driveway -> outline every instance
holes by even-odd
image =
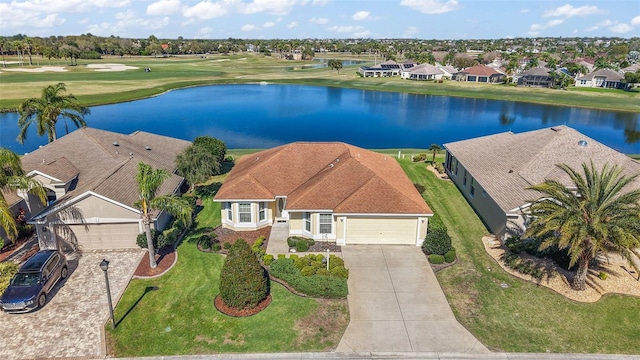
[[[343,257],[350,273],[348,283],[349,291],[348,300],[351,320],[336,350],[340,352],[438,352],[461,353],[489,353],[488,349],[457,322],[429,264],[419,247],[394,245],[350,245],[342,247]]]
[[[2,343],[0,354],[0,359],[19,359],[77,357],[93,358],[105,356],[103,343],[102,328],[108,316],[108,311],[104,275],[98,264],[104,259],[110,260],[108,272],[114,304],[124,291],[144,252],[138,251],[127,251],[86,252],[81,255],[76,254],[68,255],[70,274],[66,281],[58,283],[51,293],[47,304],[40,310],[25,314],[8,314],[0,311],[0,338]]]

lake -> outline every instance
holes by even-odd
[[[229,148],[267,148],[295,141],[342,141],[366,148],[427,148],[433,143],[439,144],[507,131],[520,132],[565,124],[592,138],[624,153],[640,155],[640,114],[500,101],[337,88],[293,85],[272,85],[243,84],[206,86],[176,90],[156,97],[125,103],[93,107],[86,121],[89,126],[123,133],[141,130],[189,140],[201,135],[208,135],[223,140]],[[35,126],[29,129],[28,138],[23,146],[15,141],[18,131],[16,113],[0,114],[0,146],[7,147],[21,154],[33,150],[46,143],[46,137],[36,137]],[[58,136],[65,135],[64,120],[58,121]]]

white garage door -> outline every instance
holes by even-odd
[[[346,244],[408,244],[413,245],[416,243],[417,225],[416,226],[417,219],[413,218],[347,218],[346,223]]]
[[[138,248],[136,242],[136,238],[140,231],[138,223],[116,223],[112,224],[98,224],[76,225],[60,225],[56,226],[56,234],[60,240],[65,242],[66,247],[75,248],[82,250],[128,249],[129,248]]]

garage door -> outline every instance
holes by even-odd
[[[347,218],[346,223],[346,244],[406,244],[415,245],[416,241],[417,228],[416,223],[417,219],[413,218]]]
[[[58,225],[55,230],[58,237],[66,248],[74,249],[87,250],[121,249],[138,248],[136,238],[140,231],[138,223],[115,223],[113,224],[98,224],[76,225]]]

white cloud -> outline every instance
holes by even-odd
[[[631,20],[631,25],[640,25],[640,16],[637,16],[635,17]]]
[[[241,27],[241,30],[246,32],[255,30],[256,28],[257,30],[257,26],[253,24],[246,24]]]
[[[228,14],[228,10],[219,3],[212,3],[209,1],[202,1],[191,7],[187,6],[182,8],[182,15],[187,18],[194,18],[200,20],[205,20],[223,16]]]
[[[610,31],[616,33],[622,34],[627,33],[633,30],[634,28],[633,26],[623,23],[612,26],[612,27],[609,28]]]
[[[539,32],[540,30],[544,30],[561,24],[565,21],[561,19],[555,19],[549,21],[545,24],[532,24],[530,27],[530,31]]]
[[[414,26],[411,26],[404,30],[403,37],[406,38],[414,38],[416,34],[420,33],[418,28]]]
[[[328,23],[330,21],[326,18],[316,18],[314,17],[309,20],[312,23],[323,25]]]
[[[365,20],[369,17],[370,13],[369,11],[357,11],[352,17],[353,20],[360,21]]]
[[[238,11],[243,14],[252,14],[264,12],[268,14],[279,15],[287,15],[296,4],[297,4],[298,0],[254,0],[250,3],[238,2],[237,1]],[[234,0],[230,2],[236,3]]]
[[[287,26],[288,29],[296,28],[295,27],[299,24],[295,21],[293,22],[292,22],[288,25]]]
[[[268,21],[270,22],[267,22],[263,24],[263,28],[271,28],[271,27],[275,26],[275,22]]]
[[[162,0],[152,3],[147,6],[146,13],[148,15],[160,16],[173,14],[179,11],[181,6],[180,0]]]
[[[615,22],[611,20],[608,19],[597,23],[596,25],[600,27],[603,27],[612,26],[618,23],[617,22],[617,21]]]
[[[458,0],[449,0],[445,2],[438,0],[402,0],[400,3],[401,6],[406,6],[410,8],[421,12],[427,14],[440,14],[445,13],[456,10],[458,7]]]
[[[586,16],[595,14],[601,11],[596,6],[590,5],[586,5],[579,7],[575,7],[569,4],[567,4],[562,6],[555,9],[545,11],[543,17],[563,17]]]
[[[76,13],[80,13],[88,11],[95,11],[96,8],[116,8],[125,7],[130,5],[130,0],[67,0],[63,1],[57,0],[33,0],[29,1],[21,1],[23,2],[12,1],[9,7],[37,13],[61,13],[65,12]]]

